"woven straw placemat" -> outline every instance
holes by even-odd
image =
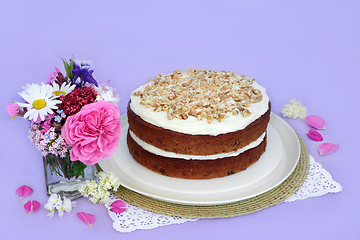
[[[166,202],[151,198],[138,193],[121,186],[115,194],[125,201],[142,208],[148,210],[161,214],[181,217],[198,218],[222,218],[231,217],[249,214],[269,207],[281,202],[292,195],[296,190],[302,186],[307,176],[309,169],[309,156],[307,148],[301,137],[297,135],[300,141],[301,153],[299,161],[295,169],[292,173],[283,183],[269,191],[257,196],[247,199],[227,204],[206,206],[185,205]]]

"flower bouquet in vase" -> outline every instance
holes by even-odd
[[[29,138],[42,153],[47,194],[59,194],[73,200],[81,196],[78,189],[86,180],[95,179],[95,164],[102,159],[110,158],[116,150],[121,132],[120,113],[118,108],[119,100],[116,90],[108,86],[109,80],[100,86],[92,76],[91,61],[76,61],[72,58],[68,61],[63,59],[64,66],[66,74],[61,73],[59,69],[55,68],[55,72],[50,75],[46,83],[36,84],[27,84],[19,94],[24,100],[12,103],[6,107],[6,111],[13,117],[20,116],[28,120],[29,124]]]

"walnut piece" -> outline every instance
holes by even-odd
[[[236,115],[240,114],[244,117],[248,117],[251,113],[247,108],[252,104],[262,101],[262,95],[260,90],[256,89],[252,86],[254,79],[247,78],[243,75],[239,76],[229,71],[222,71],[200,70],[190,68],[184,72],[180,70],[176,70],[168,75],[159,74],[154,78],[149,80],[150,84],[145,87],[143,91],[137,91],[132,94],[140,98],[140,103],[148,108],[152,108],[156,112],[165,111],[169,120],[176,118],[185,120],[189,117],[194,117],[200,120],[206,119],[210,123],[215,119],[221,122],[229,115]]]

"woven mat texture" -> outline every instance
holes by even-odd
[[[147,210],[162,214],[181,217],[196,218],[225,218],[249,214],[269,207],[279,203],[289,197],[301,187],[307,176],[309,169],[309,156],[307,148],[302,138],[298,136],[300,142],[301,152],[299,161],[295,169],[287,179],[278,186],[269,191],[257,196],[247,199],[227,204],[206,206],[185,205],[166,202],[151,198],[138,193],[121,186],[115,194],[125,201],[132,204]]]

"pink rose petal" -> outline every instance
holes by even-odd
[[[324,143],[319,146],[319,151],[320,155],[328,154],[333,152],[337,150],[339,147],[340,146],[332,143]]]
[[[25,209],[29,214],[34,212],[38,210],[40,208],[41,204],[37,201],[33,200],[33,201],[30,200],[26,203],[25,203],[24,207]]]
[[[124,208],[114,207],[115,208],[111,208],[110,211],[116,213],[120,214],[126,211],[127,209],[128,208]]]
[[[124,212],[129,208],[126,205],[126,203],[120,200],[116,200],[118,201],[115,201],[109,206],[113,208],[110,209],[110,211],[115,213],[119,213],[119,214]]]
[[[78,218],[86,224],[90,226],[91,228],[93,224],[95,220],[95,219],[94,215],[88,213],[82,212],[78,212],[77,214]]]
[[[21,199],[29,195],[33,192],[33,189],[26,185],[24,185],[20,187],[16,190],[16,194],[20,195],[20,200],[23,200]]]
[[[313,129],[310,129],[309,132],[305,133],[309,136],[309,138],[315,141],[322,141],[323,139],[322,135],[317,131]]]
[[[326,122],[323,118],[322,118],[316,115],[312,115],[307,117],[306,116],[305,120],[309,125],[317,129],[327,129],[325,128]]]
[[[126,208],[126,203],[121,200],[116,200],[118,201],[114,201],[110,206],[112,207],[125,208]]]

